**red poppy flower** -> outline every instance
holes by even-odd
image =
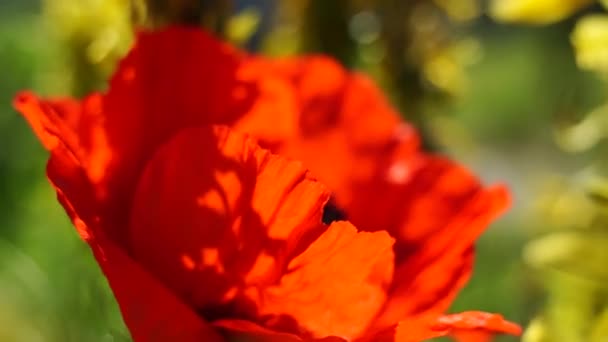
[[[496,332],[519,333],[519,327],[495,315],[475,312],[441,316],[470,273],[473,241],[486,224],[506,203],[502,190],[484,190],[471,175],[448,161],[419,153],[414,132],[400,121],[369,82],[361,75],[352,75],[322,57],[272,62],[238,52],[195,29],[171,28],[164,31],[140,34],[135,47],[120,65],[106,94],[93,94],[82,100],[43,100],[26,91],[14,101],[51,155],[46,172],[82,238],[90,245],[116,297],[126,323],[135,341],[219,341],[236,338],[259,341],[418,341],[440,335],[487,337]],[[323,211],[331,192],[305,170],[309,163],[313,173],[329,184],[339,206],[368,232],[359,231],[346,220],[322,224]],[[375,187],[384,191],[389,209],[394,207],[399,216],[376,203]],[[257,143],[305,162],[291,161],[261,148]],[[393,170],[403,164],[408,174]],[[256,141],[234,130],[254,136]]]

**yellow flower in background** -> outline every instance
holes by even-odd
[[[608,336],[608,308],[605,308],[595,322],[594,327],[590,335],[590,342],[601,342],[605,341]]]
[[[51,29],[66,48],[69,60],[68,65],[64,66],[63,74],[67,71],[72,74],[73,82],[72,87],[77,92],[85,92],[97,87],[113,70],[115,63],[127,52],[132,40],[131,10],[129,0],[45,0],[44,5],[44,14]]]
[[[547,292],[547,299],[541,314],[528,326],[523,342],[547,342],[558,341],[589,342],[593,331],[602,331],[601,315],[598,319],[598,312],[608,309],[606,305],[607,294],[606,279],[608,272],[605,268],[608,257],[608,252],[605,247],[608,242],[608,234],[601,232],[588,233],[589,232],[561,232],[550,234],[534,241],[527,246],[524,255],[525,260],[532,266],[538,279],[541,280]]]
[[[559,21],[567,17],[582,8],[592,3],[592,0],[492,0],[490,7],[490,15],[498,21],[507,22],[513,22],[533,24],[547,24]]]
[[[456,21],[468,21],[477,18],[481,14],[481,10],[479,0],[461,0],[457,1],[449,0],[434,0],[435,4],[446,12],[450,18]]]
[[[482,52],[482,48],[479,42],[473,38],[468,38],[458,41],[450,42],[447,46],[434,50],[430,51],[421,64],[422,73],[427,81],[437,88],[453,96],[458,96],[468,88],[468,80],[466,71],[466,67],[475,63],[481,58]]]
[[[529,324],[527,328],[522,336],[522,342],[550,342],[550,333],[548,330],[548,328],[544,318],[539,317],[535,317]]]
[[[249,39],[253,36],[258,28],[261,20],[261,13],[256,7],[248,7],[233,15],[227,22],[226,35],[227,39],[235,44],[240,45],[244,44]]]
[[[597,165],[576,177],[576,183],[563,181],[559,192],[559,185],[554,187],[549,196],[544,197],[540,214],[546,219],[542,222],[551,228],[543,235],[528,243],[524,251],[524,260],[533,271],[532,273],[547,293],[546,301],[540,314],[530,324],[523,337],[523,342],[547,342],[558,341],[581,342],[604,342],[608,332],[608,270],[605,266],[608,262],[608,201],[608,182],[601,174],[602,169]]]
[[[527,263],[536,268],[543,269],[550,269],[555,271],[564,272],[589,282],[594,282],[598,284],[608,284],[608,268],[605,267],[608,260],[608,232],[570,231],[556,232],[535,240],[528,244],[524,252],[524,258]]]
[[[583,119],[574,124],[565,125],[556,129],[554,133],[555,141],[559,147],[568,152],[582,152],[591,149],[608,136],[608,104],[603,104],[586,113]]]
[[[608,15],[590,15],[578,20],[574,30],[571,35],[571,40],[576,52],[576,61],[580,68],[604,73],[608,73]]]

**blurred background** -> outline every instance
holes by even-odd
[[[505,182],[513,190],[513,208],[489,229],[479,242],[475,276],[453,306],[454,311],[477,309],[500,313],[528,327],[524,341],[606,341],[608,337],[608,267],[608,185],[604,177],[608,160],[604,138],[608,131],[608,106],[605,81],[608,68],[608,15],[601,3],[588,0],[405,0],[237,0],[229,1],[179,0],[0,0],[0,266],[0,341],[130,341],[110,291],[86,245],[79,240],[44,176],[46,155],[21,117],[11,107],[12,98],[18,90],[31,89],[46,95],[81,95],[93,89],[102,89],[115,63],[129,48],[132,24],[154,27],[174,22],[204,26],[251,51],[277,56],[320,51],[334,56],[349,68],[361,70],[375,78],[407,120],[414,122],[422,133],[426,148],[449,155],[474,170],[486,183]],[[518,339],[505,337],[499,341],[514,341]]]

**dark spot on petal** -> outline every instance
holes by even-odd
[[[325,206],[323,210],[322,222],[328,225],[335,221],[341,221],[347,219],[345,212],[340,208],[338,206],[332,197],[329,202]]]

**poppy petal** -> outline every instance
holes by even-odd
[[[97,260],[109,281],[115,296],[120,306],[123,318],[129,329],[134,341],[138,342],[157,341],[173,341],[196,342],[202,341],[219,342],[223,341],[215,329],[202,319],[190,308],[133,260],[120,248],[106,239],[98,237],[95,242],[98,246],[98,251],[94,249]]]
[[[61,112],[67,112],[67,110],[60,110],[61,106],[56,107],[49,103],[43,105],[33,93],[25,91],[15,97],[13,104],[16,109],[23,114],[34,132],[47,150],[51,150],[57,146],[58,142],[58,136],[66,136],[65,141],[74,140],[75,131],[62,119]],[[76,115],[75,113],[65,114],[71,117]]]
[[[302,342],[302,339],[296,335],[290,334],[291,333],[278,332],[264,327],[249,321],[241,320],[230,320],[226,319],[213,322],[213,325],[221,330],[224,335],[231,341],[235,340],[237,341],[260,342]]]
[[[392,301],[399,302],[398,296],[408,297],[407,304],[401,303],[398,310],[407,315],[428,313],[435,314],[441,313],[448,309],[456,295],[469,279],[474,261],[474,245],[476,240],[496,215],[504,210],[509,200],[508,194],[502,186],[485,190],[475,195],[462,211],[441,229],[437,231],[434,237],[420,244],[416,252],[397,266],[391,298],[387,305],[387,312],[391,311]]]
[[[438,319],[438,325],[442,327],[449,327],[450,331],[449,335],[458,342],[487,342],[491,341],[493,336],[497,334],[507,334],[519,336],[523,332],[520,326],[506,320],[500,315],[477,311],[469,311],[456,314],[447,315],[443,316]]]
[[[239,341],[256,342],[347,342],[339,337],[329,337],[317,339],[313,338],[303,338],[289,333],[279,332],[263,327],[250,321],[236,320],[221,320],[214,322],[214,326],[215,326],[222,330],[223,334],[231,341],[235,340]]]
[[[260,286],[277,281],[290,257],[299,253],[322,232],[321,218],[323,206],[329,199],[329,190],[312,178],[299,162],[287,160],[262,149],[251,140],[222,126],[204,126],[184,130],[159,149],[147,166],[140,180],[133,206],[130,227],[130,244],[133,254],[183,299],[201,311],[205,317],[221,318],[229,306],[232,314],[253,314],[242,295],[249,286]]]
[[[521,335],[522,331],[520,326],[504,319],[501,315],[475,311],[469,311],[456,314],[444,315],[433,318],[413,319],[405,320],[359,340],[358,342],[419,342],[442,336],[449,336],[453,339],[459,342],[490,342],[494,336],[500,334]]]
[[[145,164],[157,148],[183,128],[214,123],[234,124],[251,110],[256,113],[273,113],[290,111],[287,105],[279,106],[278,102],[292,103],[287,98],[288,92],[279,86],[265,86],[259,79],[249,78],[238,70],[246,56],[206,32],[195,28],[171,27],[159,31],[138,33],[135,46],[120,63],[113,77],[107,94],[94,94],[84,99],[79,107],[75,100],[49,101],[38,100],[28,92],[17,97],[16,106],[24,114],[45,145],[50,148],[56,135],[75,153],[93,183],[97,184],[96,197],[100,202],[102,220],[107,222],[108,235],[119,244],[123,244],[126,238],[123,231],[114,227],[110,222],[127,222],[134,188]],[[251,125],[246,122],[238,125],[246,129]],[[267,114],[278,120],[280,114]]]
[[[103,129],[107,143],[112,152],[111,160],[103,180],[107,192],[103,216],[104,220],[127,222],[137,180],[147,161],[159,147],[183,128],[212,123],[232,123],[250,107],[257,90],[251,83],[237,80],[236,75],[239,62],[242,56],[236,51],[204,31],[193,28],[171,27],[163,30],[151,32],[138,32],[136,43],[130,52],[120,63],[111,81],[108,93],[103,96]],[[113,240],[124,242],[127,238],[124,231],[111,231]]]
[[[358,73],[351,73],[343,93],[342,105],[340,110],[343,118],[344,130],[348,133],[350,141],[357,152],[362,154],[366,153],[377,158],[384,156],[378,152],[384,150],[398,139],[403,146],[408,146],[414,151],[419,145],[419,138],[413,129],[406,123],[401,120],[401,116],[391,105],[381,91],[368,76]]]
[[[53,151],[47,169],[47,173],[57,192],[59,200],[71,218],[80,236],[89,244],[96,259],[107,279],[120,307],[123,318],[130,331],[134,341],[140,342],[173,340],[197,342],[202,340],[222,342],[220,336],[192,310],[183,303],[147,272],[117,245],[106,237],[103,230],[98,227],[99,222],[96,212],[92,187],[84,171],[75,161],[68,150],[62,145],[57,145]]]
[[[353,185],[359,182],[370,181],[376,177],[374,171],[393,143],[400,127],[405,125],[400,122],[399,116],[369,79],[362,74],[350,73],[332,59],[322,56],[309,56],[301,58],[270,61],[273,70],[291,82],[298,105],[295,115],[299,130],[274,151],[303,161],[320,180],[327,184],[334,193],[339,206],[348,209],[351,201],[360,194],[353,191]],[[412,139],[412,145],[417,147],[417,139]]]
[[[346,221],[339,221],[331,224],[327,230],[301,254],[291,261],[285,274],[278,285],[264,289],[258,297],[260,314],[273,317],[288,316],[297,322],[299,328],[309,332],[315,337],[335,336],[350,340],[360,335],[367,327],[386,299],[385,295],[392,276],[393,253],[392,249],[393,239],[385,232],[357,232],[356,228]]]
[[[26,91],[17,95],[14,101],[14,106],[24,116],[47,150],[53,150],[59,140],[78,161],[86,172],[92,183],[96,183],[103,178],[112,154],[108,147],[102,122],[101,94],[93,93],[81,101],[70,99],[40,99],[35,94]],[[105,193],[104,187],[96,187],[96,198],[102,198]]]
[[[357,342],[417,342],[426,341],[435,338],[445,336],[450,332],[449,327],[437,324],[436,320],[424,318],[425,319],[410,319],[399,322],[395,324],[379,330],[373,330],[367,333],[365,337],[358,339]]]
[[[484,189],[470,173],[447,159],[439,157],[425,157],[417,163],[423,163],[407,182],[401,186],[386,183],[385,187],[380,187],[378,194],[369,196],[379,201],[378,195],[383,194],[387,207],[377,210],[385,213],[388,217],[379,218],[381,227],[386,227],[398,236],[395,248],[397,260],[394,284],[390,292],[390,297],[384,311],[377,322],[380,326],[393,324],[398,321],[417,315],[438,315],[446,310],[462,287],[469,280],[474,259],[474,243],[490,222],[505,209],[509,202],[509,194],[503,186]],[[353,216],[353,221],[365,228],[371,223],[366,221],[378,214],[375,212],[369,216]]]

